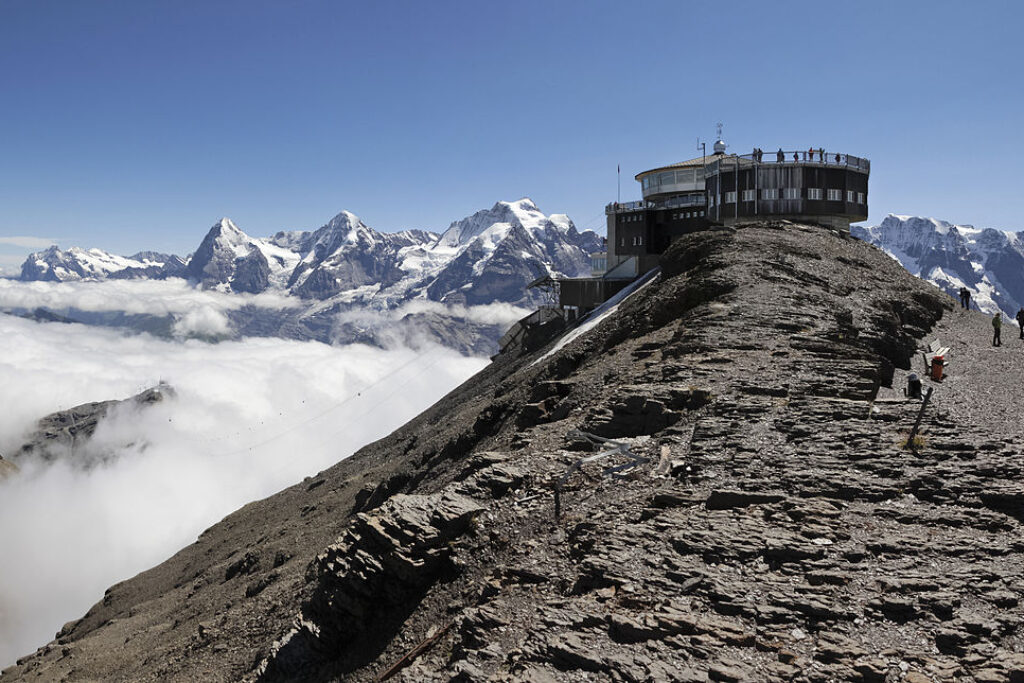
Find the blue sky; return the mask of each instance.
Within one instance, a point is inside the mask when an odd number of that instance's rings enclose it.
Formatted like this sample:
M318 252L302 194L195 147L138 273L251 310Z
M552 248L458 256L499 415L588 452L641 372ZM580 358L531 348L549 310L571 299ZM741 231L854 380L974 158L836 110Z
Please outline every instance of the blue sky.
M502 2L348 2L311 0L224 2L2 0L0 9L0 266L19 262L28 250L55 239L62 246L93 246L124 254L147 248L186 254L198 245L209 226L225 214L253 235L317 227L345 208L376 229L439 228L499 200L530 196L544 212L567 212L580 227L603 229L603 204L616 198L616 165L621 163L623 200L639 197L635 172L694 156L697 136L712 141L719 120L732 150L823 147L871 158L871 223L890 212L926 215L984 227L1022 230L1020 186L1024 162L1021 12L1013 3L889 2Z

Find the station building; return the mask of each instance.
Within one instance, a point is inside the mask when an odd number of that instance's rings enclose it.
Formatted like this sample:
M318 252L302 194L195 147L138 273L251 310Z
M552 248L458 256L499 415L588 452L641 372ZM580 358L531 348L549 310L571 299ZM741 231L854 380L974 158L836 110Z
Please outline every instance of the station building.
M644 171L634 177L641 184L642 200L624 203L616 202L606 205L607 250L599 255L592 278L559 280L559 305L571 316L588 311L658 264L659 257L675 239L685 234L709 228L768 219L783 219L819 225L848 232L850 223L868 219L868 181L870 162L863 158L824 149L761 151L740 155L726 153L727 145L720 139L713 144L712 154ZM605 272L597 274L599 264Z

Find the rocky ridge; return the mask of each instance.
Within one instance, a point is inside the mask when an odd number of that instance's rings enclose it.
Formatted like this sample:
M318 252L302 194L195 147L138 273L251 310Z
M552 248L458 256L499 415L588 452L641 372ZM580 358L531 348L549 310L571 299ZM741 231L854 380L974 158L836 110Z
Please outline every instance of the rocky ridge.
M38 421L35 432L28 436L25 442L11 459L12 464L32 458L37 458L49 462L59 459L67 459L76 466L91 467L110 457L109 453L97 451L91 447L90 439L95 433L101 421L109 415L112 410L139 410L175 395L174 389L168 384L162 383L126 399L87 403L47 415Z
M183 277L185 273L185 262L178 256L148 251L138 253L129 257L121 257L99 249L87 249L72 247L65 251L54 245L41 252L30 254L23 263L19 279L26 281L51 281L56 282L72 280L113 278L117 279Z
M1024 589L1020 426L1002 418L985 422L985 406L1000 403L981 362L1023 363L1011 350L974 355L981 370L966 366L937 388L915 451L904 446L921 404L898 392L907 370L920 364L915 348L937 330L950 339L969 340L986 322L979 313L953 313L952 301L871 246L816 227L773 222L685 236L664 255L660 277L631 296L606 320L556 353L507 354L409 424L327 471L233 514L160 566L113 587L83 619L67 625L52 643L3 673L6 679L151 680L662 681L1003 681L1024 679L1021 594ZM587 461L601 442L586 434L617 440L616 452ZM962 401L982 408L961 420Z

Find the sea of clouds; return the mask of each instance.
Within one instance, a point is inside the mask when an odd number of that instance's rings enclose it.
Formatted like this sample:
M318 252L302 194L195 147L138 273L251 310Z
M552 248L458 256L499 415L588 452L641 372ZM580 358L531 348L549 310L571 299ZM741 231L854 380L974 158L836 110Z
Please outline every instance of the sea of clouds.
M200 289L181 278L162 280L113 280L58 282L24 282L0 278L0 309L32 310L42 308L60 314L81 311L100 313L111 312L174 318L173 331L177 336L225 336L231 331L227 312L249 306L276 310L300 307L303 303L295 298L281 293L267 292L255 295L231 293Z
M10 459L42 416L86 402L126 398L164 381L174 388L175 395L143 409L126 405L112 411L89 443L51 463L29 458L17 461L22 471L0 482L0 669L49 640L65 622L82 616L110 585L157 564L194 540L203 530L247 502L271 494L333 464L403 424L486 364L486 359L467 357L429 343L385 349L359 345L340 346L267 338L212 343L183 339L165 339L76 324L39 323L0 313L0 393L5 409L0 420L0 452ZM286 296L243 297L194 290L183 283L118 282L53 284L0 282L0 307L165 312L206 331L228 324L224 312L237 305L289 306ZM503 318L513 311L479 310L478 316Z

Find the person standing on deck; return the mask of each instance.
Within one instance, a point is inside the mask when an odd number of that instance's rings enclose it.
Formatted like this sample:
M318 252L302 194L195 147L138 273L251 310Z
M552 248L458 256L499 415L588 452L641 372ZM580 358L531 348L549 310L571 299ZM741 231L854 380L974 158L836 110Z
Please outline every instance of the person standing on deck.
M1000 312L996 312L993 318L992 323L994 331L992 346L1001 346L1001 329L1002 321Z

